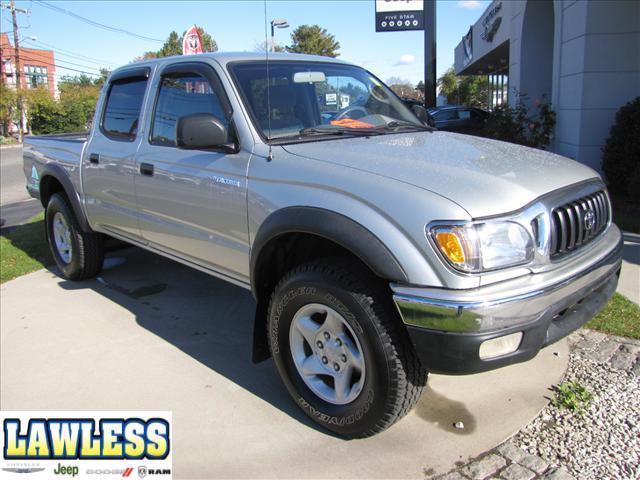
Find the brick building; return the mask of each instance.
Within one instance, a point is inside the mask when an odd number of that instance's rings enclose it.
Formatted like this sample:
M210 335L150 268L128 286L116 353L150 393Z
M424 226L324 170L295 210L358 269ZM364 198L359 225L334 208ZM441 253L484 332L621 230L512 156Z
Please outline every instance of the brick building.
M41 86L46 86L52 95L56 97L56 73L54 51L20 47L20 60L22 72L20 76L21 82L21 87L25 89L34 88ZM0 33L0 82L11 87L15 88L16 83L15 66L15 49L11 43L7 33Z

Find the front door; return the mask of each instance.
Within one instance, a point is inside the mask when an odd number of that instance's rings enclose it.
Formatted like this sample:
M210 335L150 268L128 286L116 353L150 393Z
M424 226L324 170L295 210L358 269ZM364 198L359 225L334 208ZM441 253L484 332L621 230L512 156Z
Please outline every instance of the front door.
M134 186L134 176L136 169L135 155L140 143L139 125L141 124L142 110L150 69L138 67L119 72L112 76L96 119L96 124L83 156L82 176L85 208L92 226L97 229L136 240L141 240L138 222L138 214Z
M251 152L241 149L236 154L220 150L186 150L177 147L176 126L180 117L196 113L209 113L219 118L233 135L231 107L214 68L204 62L188 62L170 65L162 71L158 83L158 91L149 125L149 134L145 139L137 155L136 188L142 236L154 247L242 281L248 281L248 261L249 249L247 215L247 188L246 171Z

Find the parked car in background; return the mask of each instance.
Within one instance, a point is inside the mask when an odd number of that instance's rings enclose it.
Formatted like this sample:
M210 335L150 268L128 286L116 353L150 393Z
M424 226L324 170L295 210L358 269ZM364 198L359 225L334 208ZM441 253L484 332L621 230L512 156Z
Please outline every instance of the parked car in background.
M481 129L485 124L491 113L478 108L459 106L435 107L428 110L429 114L434 118L435 123L435 127L441 130L452 131L464 133L472 133Z

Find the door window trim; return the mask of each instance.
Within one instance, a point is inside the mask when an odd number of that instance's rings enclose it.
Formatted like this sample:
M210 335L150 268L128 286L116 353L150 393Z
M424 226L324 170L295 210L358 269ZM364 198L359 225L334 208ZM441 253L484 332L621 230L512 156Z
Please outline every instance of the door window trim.
M104 119L109 102L109 100L113 86L124 81L145 80L146 84L138 116L138 128L141 124L141 120L145 102L146 93L149 86L149 78L151 69L148 67L129 68L112 74L109 79L109 84L104 99L104 104L100 113L99 130L104 136L112 140L126 142L133 142L137 139L138 133L138 129L136 129L136 134L132 136L127 136L115 135L104 128Z
M230 101L218 74L214 68L206 62L185 62L173 63L166 66L158 73L159 79L157 85L153 107L151 114L148 134L146 139L148 144L155 147L178 148L177 145L169 145L157 142L153 142L153 132L162 84L163 78L173 76L179 76L187 74L196 74L202 77L209 82L210 87L219 100L222 111L229 125L229 134L238 141L233 122L233 109ZM221 149L211 149L215 151L225 151Z

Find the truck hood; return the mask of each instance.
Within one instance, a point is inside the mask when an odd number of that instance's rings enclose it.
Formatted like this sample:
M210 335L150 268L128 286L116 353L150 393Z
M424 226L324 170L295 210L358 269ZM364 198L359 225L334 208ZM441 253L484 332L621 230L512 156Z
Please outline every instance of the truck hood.
M600 178L595 171L579 163L552 153L508 143L466 135L436 131L385 135L293 144L283 147L289 152L296 155L361 170L416 186L438 194L460 205L474 218L500 214L517 210L548 192L590 179Z

